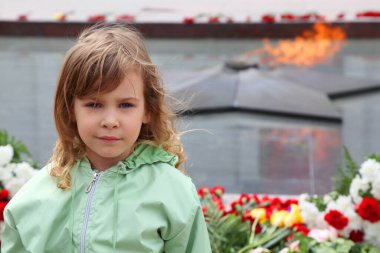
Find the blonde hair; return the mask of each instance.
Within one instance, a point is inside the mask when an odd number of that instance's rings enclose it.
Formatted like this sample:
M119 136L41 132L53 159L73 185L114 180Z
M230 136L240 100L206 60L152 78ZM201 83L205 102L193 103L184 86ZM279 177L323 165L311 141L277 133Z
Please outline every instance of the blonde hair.
M58 134L58 139L51 158L52 166L51 175L58 178L58 187L65 190L71 186L70 172L77 159L83 158L85 154L85 145L80 138L74 118L74 97L80 98L97 93L102 94L112 91L119 85L129 70L138 68L144 83L144 95L147 111L150 117L149 123L143 124L135 146L141 143L147 143L161 147L165 150L178 156L176 167L185 173L182 165L186 159L183 151L183 147L175 127L175 114L166 103L166 93L157 68L150 59L141 34L133 28L122 25L97 24L84 30L80 35L75 45L67 52L60 72L55 95L54 114L55 123Z

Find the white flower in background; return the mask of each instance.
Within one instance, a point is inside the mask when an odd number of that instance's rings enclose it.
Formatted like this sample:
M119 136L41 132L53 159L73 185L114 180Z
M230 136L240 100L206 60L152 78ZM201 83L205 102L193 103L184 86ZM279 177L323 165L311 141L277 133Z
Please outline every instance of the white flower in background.
M338 237L338 233L337 232L334 228L330 227L327 229L312 229L308 234L308 236L314 239L319 242L323 242L329 240L333 240L337 238Z
M363 163L360 168L359 171L362 177L362 178L366 179L370 182L372 182L372 180L378 177L380 177L380 164L375 160L373 159L369 159Z
M11 145L8 145L4 146L0 146L0 166L3 166L11 162L12 158L13 158L14 152L13 147Z
M379 238L380 230L380 222L372 223L365 221L364 222L364 232L365 230L364 240L378 247L380 247L380 236Z
M376 199L380 200L380 177L376 177L378 178L374 178L372 182L372 186L371 193Z
M301 210L301 214L303 218L305 223L307 224L309 228L313 229L314 228L324 228L329 227L327 223L324 219L325 212L320 212L314 203L309 202L303 199L299 199L299 205Z
M12 172L13 171L1 171L1 177L0 179L3 185L4 186L9 183L9 182L13 180L14 176Z
M348 218L349 221L347 225L344 229L340 231L345 237L349 237L350 232L354 230L361 230L363 229L362 220L355 211L353 204L350 208L344 211L343 215Z
M368 180L364 178L361 178L358 174L352 181L350 187L350 194L354 201L354 203L358 204L362 201L362 197L359 195L359 191L361 190L365 192L366 191L368 191L370 185Z
M325 196L324 194L323 201L325 204L329 204L332 200L333 201L332 197L330 195L326 194Z
M13 197L17 192L26 182L24 179L18 178L13 178L13 179L9 181L9 182L5 184L5 188L8 189L9 192L11 197Z
M36 171L29 163L25 162L20 162L22 163L18 163L14 170L13 170L17 178L24 179L24 181L25 181L29 180L31 177L35 175Z
M340 195L335 201L330 201L327 206L327 212L330 210L337 210L343 213L348 209L353 207L351 200L351 197L349 196Z

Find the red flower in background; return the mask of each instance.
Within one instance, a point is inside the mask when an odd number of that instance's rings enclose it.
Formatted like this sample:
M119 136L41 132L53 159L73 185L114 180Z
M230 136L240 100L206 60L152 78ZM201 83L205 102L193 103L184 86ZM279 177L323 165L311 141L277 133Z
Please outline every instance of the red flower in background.
M244 193L243 192L240 196L239 200L242 204L243 205L249 203L250 199L250 196L248 194Z
M255 219L250 215L250 210L246 210L246 212L243 216L242 214L242 218L241 221L244 222L248 220L250 223L251 224L253 224Z
M208 22L211 23L219 23L219 17L215 16L211 16L211 18L210 16Z
M340 212L336 210L330 210L325 216L324 218L327 223L338 230L340 230L347 226L348 222L348 218L346 217Z
M3 213L5 208L8 203L8 201L0 201L0 220L3 221L4 221Z
M193 24L194 22L194 18L192 17L186 17L183 19L183 23L188 24Z
M207 211L207 207L206 206L202 206L202 210L205 215Z
M258 194L252 194L250 197L250 199L255 201L256 204L259 204L260 202L260 200L258 196L256 195Z
M198 195L202 198L207 194L211 193L210 192L210 191L208 187L200 187L198 190Z
M284 205L287 209L288 208L293 204L297 204L298 206L298 200L296 199L288 199L286 200L285 200Z
M94 16L89 16L87 20L89 22L99 22L106 21L106 16L104 15L92 15Z
M379 18L380 16L380 12L378 11L367 11L365 12L361 12L356 14L356 17L359 18Z
M6 189L2 189L0 192L0 201L7 200L9 197L9 191Z
M357 206L356 210L358 214L362 219L370 221L372 223L376 222L380 220L380 205L376 199L368 197L364 197L361 203Z
M20 14L17 19L19 21L28 21L28 15L26 14Z
M235 212L239 213L241 212L243 207L243 203L240 202L242 201L233 201L232 203L231 201L230 207L231 205L231 210L233 210Z
M225 191L224 187L223 187L219 185L215 186L210 190L210 192L211 194L216 196L218 197L222 197L222 196L225 192Z
M351 231L349 235L349 239L356 243L358 243L363 242L364 238L364 232L360 230L355 230Z
M284 209L283 201L280 198L276 197L270 200L270 208L273 210L271 211L276 210L280 210ZM286 206L285 209L287 208Z
M282 14L281 16L281 20L292 21L296 20L297 19L299 18L293 14L289 13L285 13L287 14Z
M271 14L265 14L267 15L263 15L261 19L262 22L267 23L274 23L275 21L275 16Z
M296 224L292 227L296 230L295 231L303 233L303 235L307 236L310 231L305 225L301 224Z
M124 15L120 15L116 17L116 21L119 22L134 22L135 20L135 16L126 14L122 14Z
M217 197L212 197L212 201L216 204L218 209L220 210L224 210L224 205L222 199Z

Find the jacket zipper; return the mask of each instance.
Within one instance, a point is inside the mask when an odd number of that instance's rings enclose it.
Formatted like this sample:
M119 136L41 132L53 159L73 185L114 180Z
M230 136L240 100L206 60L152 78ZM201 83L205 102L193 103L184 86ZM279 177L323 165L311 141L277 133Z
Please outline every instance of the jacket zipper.
M80 247L81 245L81 253L85 253L85 244L87 229L88 222L91 209L92 201L97 184L102 174L102 172L95 172L92 180L85 190L86 193L89 193L86 204L85 210L83 223L82 227L81 240Z

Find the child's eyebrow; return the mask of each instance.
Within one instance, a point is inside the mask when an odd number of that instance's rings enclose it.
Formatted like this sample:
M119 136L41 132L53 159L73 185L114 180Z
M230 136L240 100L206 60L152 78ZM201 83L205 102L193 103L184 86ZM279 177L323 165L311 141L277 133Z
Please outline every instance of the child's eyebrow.
M139 101L140 99L136 97L126 97L124 98L120 98L117 100L122 101L128 101L132 100Z

